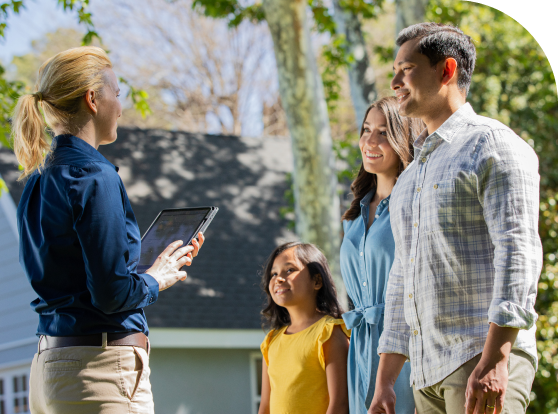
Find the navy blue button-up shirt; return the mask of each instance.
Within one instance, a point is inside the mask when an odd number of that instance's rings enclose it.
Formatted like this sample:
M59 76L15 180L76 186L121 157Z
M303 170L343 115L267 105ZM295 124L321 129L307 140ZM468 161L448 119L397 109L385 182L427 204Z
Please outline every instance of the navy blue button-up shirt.
M38 335L64 336L83 335L104 332L142 332L148 335L148 328L142 308L158 300L159 284L151 275L135 273L140 256L140 232L124 187L115 167L88 143L74 136L61 135L54 138L52 148L41 173L35 172L29 177L17 210L18 227L20 236L20 262L33 288L39 297L30 304L39 315Z

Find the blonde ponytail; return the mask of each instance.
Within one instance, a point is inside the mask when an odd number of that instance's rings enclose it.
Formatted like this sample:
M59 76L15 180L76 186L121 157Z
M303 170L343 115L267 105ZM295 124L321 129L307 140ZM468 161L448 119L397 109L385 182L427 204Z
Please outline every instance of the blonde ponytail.
M50 150L50 146L47 140L46 127L70 133L74 130L73 120L81 108L80 102L89 88L100 94L106 82L103 71L113 67L105 51L98 47L86 46L67 50L56 55L45 62L39 70L38 80L35 87L36 93L32 95L24 95L19 98L13 114L12 135L14 151L19 163L23 166L23 172L19 178L21 180L36 170L41 170L46 156ZM38 106L41 105L44 118Z
M14 151L19 163L23 166L24 170L19 179L24 178L36 169L40 169L44 161L44 159L50 147L46 139L45 124L41 113L38 106L38 98L34 95L25 95L19 98L13 114L13 122L12 131Z

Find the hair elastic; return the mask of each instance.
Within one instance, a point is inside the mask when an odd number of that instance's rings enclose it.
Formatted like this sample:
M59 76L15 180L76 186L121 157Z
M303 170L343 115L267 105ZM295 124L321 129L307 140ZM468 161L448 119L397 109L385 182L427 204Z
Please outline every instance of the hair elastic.
M36 92L36 93L32 95L37 99L38 99L39 102L43 100L43 96L41 92Z

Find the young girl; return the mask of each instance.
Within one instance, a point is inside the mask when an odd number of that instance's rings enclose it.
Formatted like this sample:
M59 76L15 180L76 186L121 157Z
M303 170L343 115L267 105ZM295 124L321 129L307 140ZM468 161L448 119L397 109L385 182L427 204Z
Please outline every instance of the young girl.
M348 397L346 371L350 331L347 330L341 317L342 312L336 297L336 292L326 258L315 245L293 242L278 246L269 257L262 280L262 288L266 294L268 303L262 313L271 329L261 346L263 357L261 402L258 414L281 414L294 413L319 414L348 413Z

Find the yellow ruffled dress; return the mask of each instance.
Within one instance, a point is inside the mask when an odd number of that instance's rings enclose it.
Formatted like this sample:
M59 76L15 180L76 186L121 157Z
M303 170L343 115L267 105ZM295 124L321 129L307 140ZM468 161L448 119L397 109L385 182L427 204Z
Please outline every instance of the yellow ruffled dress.
M350 331L346 328L342 319L336 319L330 316L325 316L309 327L295 334L285 334L286 327L270 331L261 345L261 350L266 364L267 364L271 390L270 399L270 414L325 414L329 404L323 345L331 336L335 325L339 325L345 334L350 338Z

